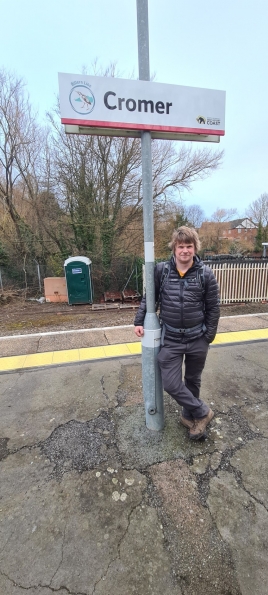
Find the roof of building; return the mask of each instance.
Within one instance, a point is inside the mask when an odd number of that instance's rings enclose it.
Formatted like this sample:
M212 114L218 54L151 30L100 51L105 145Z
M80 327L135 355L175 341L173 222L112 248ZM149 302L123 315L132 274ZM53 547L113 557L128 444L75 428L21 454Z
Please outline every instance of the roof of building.
M246 221L249 221L254 227L258 227L257 226L251 219L247 217L244 217L242 218L226 222L226 225L228 225L229 229L234 229L242 225L243 227L247 227L246 226L242 224Z

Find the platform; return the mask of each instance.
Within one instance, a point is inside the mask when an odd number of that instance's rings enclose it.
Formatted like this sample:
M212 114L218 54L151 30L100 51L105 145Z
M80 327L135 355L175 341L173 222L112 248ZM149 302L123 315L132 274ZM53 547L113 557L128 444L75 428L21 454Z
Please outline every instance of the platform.
M0 372L4 372L9 370L67 364L93 360L136 355L141 354L141 341L135 336L133 325L88 329L28 334L0 338ZM217 336L210 347L236 343L268 340L268 313L225 317L220 319Z
M126 595L267 595L268 573L268 463L267 455L268 425L268 372L267 339L257 334L245 335L253 329L232 331L237 343L220 343L210 350L202 379L201 396L215 412L205 440L194 443L189 440L186 428L179 424L179 409L176 402L165 394L165 427L160 433L146 429L142 390L141 356L107 357L67 362L75 354L55 352L62 362L43 365L50 353L23 355L24 361L8 360L19 370L2 371L0 389L0 595ZM28 357L41 357L39 364L28 358L29 367L22 367ZM222 342L225 334L219 333Z

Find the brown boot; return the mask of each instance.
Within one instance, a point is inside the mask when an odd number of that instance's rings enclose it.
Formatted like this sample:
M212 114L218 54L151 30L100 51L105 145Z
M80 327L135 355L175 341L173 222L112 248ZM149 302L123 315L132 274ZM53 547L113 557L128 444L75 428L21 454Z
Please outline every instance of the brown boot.
M194 423L192 428L190 428L189 437L192 440L198 440L204 436L206 432L206 428L209 423L210 423L214 416L214 413L210 408L208 413L205 417L198 419L194 419Z
M181 415L180 414L179 420L181 424L185 427L189 429L193 428L194 424L194 420L190 420L186 418Z

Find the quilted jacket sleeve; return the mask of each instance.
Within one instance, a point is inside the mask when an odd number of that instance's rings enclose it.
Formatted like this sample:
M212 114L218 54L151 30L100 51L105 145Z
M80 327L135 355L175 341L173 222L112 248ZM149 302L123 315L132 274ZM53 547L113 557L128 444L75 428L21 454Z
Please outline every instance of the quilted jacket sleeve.
M146 296L144 295L142 299L134 320L134 326L143 326L146 313ZM154 271L155 293L155 302L157 303L158 298L159 296L159 292L161 279L162 271L164 264L165 263L158 263L155 267Z
M210 267L205 266L205 324L207 329L204 335L207 341L210 343L214 340L217 330L218 323L220 315L219 296L219 287L216 279Z

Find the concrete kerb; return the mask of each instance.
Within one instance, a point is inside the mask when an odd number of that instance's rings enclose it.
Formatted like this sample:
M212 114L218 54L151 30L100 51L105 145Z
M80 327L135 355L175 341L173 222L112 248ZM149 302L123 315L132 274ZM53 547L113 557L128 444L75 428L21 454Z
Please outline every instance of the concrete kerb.
M134 346L139 345L140 340L135 336L132 325L124 325L120 327L111 327L88 329L76 329L65 331L55 331L45 332L15 336L4 336L0 338L0 355L2 358L11 357L22 355L44 354L44 358L47 359L47 354L52 352L56 354L61 351L84 350L89 349L98 351L98 347L102 347L107 350L111 350L111 346L122 345L128 344ZM266 314L257 315L247 315L224 317L220 319L218 333L216 341L221 341L221 336L226 344L229 335L230 342L244 340L247 340L247 336L243 336L243 339L239 336L240 331L244 335L248 332L248 339L254 340L254 329L260 333L268 333L268 319ZM123 356L123 347L119 355ZM99 354L94 353L94 359ZM13 366L14 369L18 369L18 366ZM255 339L261 339L262 335ZM215 342L212 347L216 346Z
M38 369L43 370L50 368L57 368L67 366L71 366L82 365L89 361L100 362L104 361L104 357L95 357L92 361L91 358L85 359L78 361L63 361L60 363L51 363L43 365L38 363L38 366L31 366L31 365L23 367L11 367L11 369L0 370L0 376L7 374L11 374L14 372L29 371ZM252 339L248 340L236 341L212 344L209 347L209 349L216 349L229 346L248 345L255 343L262 343L267 342L267 338L265 339ZM126 359L130 359L136 357L134 354L129 354L127 355L109 355L109 360Z
M267 409L268 369L266 344L258 342L210 350L203 380L202 395L216 413L206 440L196 443L189 442L186 429L178 425L179 412L175 403L165 394L166 424L163 432L149 432L145 426L141 387L141 357L109 360L9 373L1 376L0 417L0 593L4 595L23 595L26 589L32 595L51 595L55 592L88 595L162 594L175 595L266 595L268 576L266 538L268 526Z

